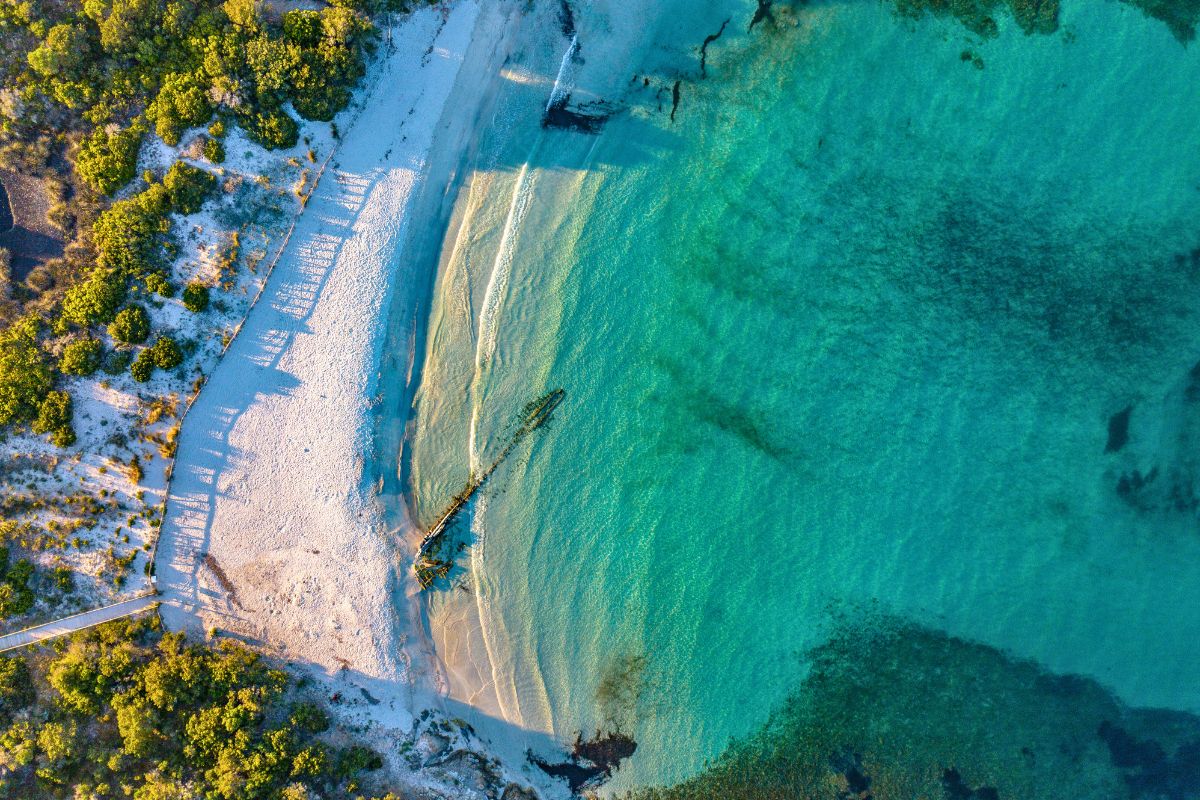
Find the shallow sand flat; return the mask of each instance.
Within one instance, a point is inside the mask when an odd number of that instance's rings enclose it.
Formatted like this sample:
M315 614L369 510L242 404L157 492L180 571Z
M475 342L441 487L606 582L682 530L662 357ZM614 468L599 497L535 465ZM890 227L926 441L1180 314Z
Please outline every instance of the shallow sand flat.
M188 415L179 440L176 468L156 563L165 621L171 628L213 629L333 673L344 668L357 683L407 707L409 662L402 649L410 624L399 616L391 599L396 580L397 554L377 499L373 409L381 391L380 365L391 304L412 306L415 291L427 284L414 261L398 255L434 150L461 145L462 126L445 126L443 114L464 61L493 59L500 4L466 1L446 12L426 9L415 13L393 32L394 51L374 65L356 121L348 129L255 309ZM387 721L400 727L408 721L392 713ZM387 346L404 346L391 336Z

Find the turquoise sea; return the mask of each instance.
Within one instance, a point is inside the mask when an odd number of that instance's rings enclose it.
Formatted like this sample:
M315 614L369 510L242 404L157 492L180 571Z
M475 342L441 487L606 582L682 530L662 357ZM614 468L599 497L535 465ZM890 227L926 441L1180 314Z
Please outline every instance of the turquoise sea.
M456 568L428 593L430 631L440 656L472 665L452 672L450 693L515 727L571 743L577 734L619 730L638 742L601 793L672 787L679 797L1200 797L1200 768L1200 246L1200 51L1161 21L1116 0L1062 0L1053 31L1025 33L1000 2L961 5L992 8L996 31L974 32L961 20L872 0L778 4L750 31L754 1L663 2L635 21L581 0L543 46L518 53L447 234L432 306L406 469L418 520L428 525L463 483L504 449L523 405L554 387L567 392L552 421L513 451L455 527ZM569 93L569 108L614 112L594 133L541 126L547 104Z

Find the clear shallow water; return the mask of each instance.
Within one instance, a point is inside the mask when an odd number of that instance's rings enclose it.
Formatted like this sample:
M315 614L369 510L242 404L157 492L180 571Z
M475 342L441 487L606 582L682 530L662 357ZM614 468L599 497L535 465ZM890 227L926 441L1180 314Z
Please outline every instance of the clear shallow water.
M518 409L536 394L561 385L569 395L550 426L503 466L474 509L455 590L433 595L434 625L477 613L482 630L469 646L482 683L493 681L498 712L513 724L570 739L579 731L618 727L640 743L613 783L617 789L679 781L763 724L812 672L811 651L864 612L983 643L1052 672L1089 675L1126 703L1200 712L1193 667L1200 624L1200 523L1192 500L1200 417L1189 372L1200 358L1200 241L1199 54L1180 45L1164 26L1118 3L1064 3L1059 33L1028 37L1003 19L999 36L983 43L952 20L903 21L880 3L816 4L745 34L752 6L716 2L662 19L630 72L652 80L620 82L629 107L596 136L540 130L536 120L566 43L523 56L548 76L543 84L515 83L492 128L443 255L413 442L412 481L420 518L429 520L466 477L503 447ZM970 670L974 651L948 648L913 672L934 681ZM708 53L709 78L699 81L695 48L731 14L735 21ZM1132 405L1128 444L1108 454L1110 417ZM613 26L579 11L582 55ZM1005 694L1034 715L1044 696ZM683 78L674 123L669 89ZM1147 487L1127 488L1158 467ZM905 713L883 702L879 715Z

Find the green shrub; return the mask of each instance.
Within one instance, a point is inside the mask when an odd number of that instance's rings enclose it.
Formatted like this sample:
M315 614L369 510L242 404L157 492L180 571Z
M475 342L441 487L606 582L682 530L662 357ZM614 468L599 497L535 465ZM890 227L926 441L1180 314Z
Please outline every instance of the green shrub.
M210 136L216 139L222 139L226 134L226 127L224 121L220 119L216 119L208 127L207 131Z
M175 146L178 142L184 129L204 124L214 113L205 90L194 75L183 73L171 73L164 78L157 97L148 107L146 113L148 118L155 122L155 130L167 145Z
M298 139L298 126L294 119L281 108L275 108L264 112L250 113L242 120L248 136L268 149L278 149L289 148L295 145Z
M339 751L333 773L339 778L343 779L351 777L359 772L366 770L374 771L380 769L383 765L383 761L380 755L369 748L358 745Z
M117 270L128 277L153 271L161 259L161 247L171 224L166 215L170 207L170 197L165 187L155 184L130 199L118 201L100 215L93 225L93 239L99 264L105 268Z
M105 358L101 368L106 374L115 376L121 374L128 368L133 357L130 353L115 350L109 352Z
M143 343L150 334L150 321L147 313L144 308L138 305L131 305L121 310L108 327L108 333L116 341L128 344Z
M24 559L11 564L8 548L0 545L0 619L5 619L9 617L25 613L33 607L35 596L28 584L34 572L32 564Z
M291 710L290 720L291 724L304 731L315 733L323 732L329 728L330 722L328 715L318 706L310 702L295 704Z
M183 162L175 162L164 177L163 184L170 198L170 204L174 211L183 214L191 214L199 211L204 201L215 184L215 178L211 173Z
M219 139L213 138L208 138L204 141L203 150L204 157L214 164L219 164L224 162L226 157L226 153L224 145Z
M52 386L52 374L38 342L39 323L35 317L27 316L0 332L0 426L32 419L36 416L40 403Z
M200 283L194 282L188 284L185 288L183 294L183 305L190 311L198 313L203 311L209 306L209 287Z
M152 58L154 51L145 45L152 47L155 32L160 19L159 7L155 0L110 0L104 3L84 3L84 10L98 23L101 47L108 53L117 56L130 56L135 54L141 58Z
M0 656L0 721L9 722L13 713L25 709L36 700L36 694L28 666L23 659ZM4 555L5 564L8 557L5 550Z
M183 363L183 354L177 342L169 336L160 336L149 350L155 366L165 370L173 369Z
M290 10L283 15L282 22L284 36L289 41L301 47L314 47L320 43L322 33L321 16L319 11L313 10Z
M160 271L155 271L146 275L144 279L144 283L147 290L156 294L164 298L170 298L174 296L175 292L175 288L164 273Z
M34 433L50 433L52 442L57 446L65 447L74 443L75 435L72 425L73 410L71 396L66 391L49 391L39 405L38 413L31 426Z
M152 376L154 368L154 360L149 348L141 350L130 365L130 371L131 375L136 382L143 383L149 381Z
M124 277L113 269L94 269L84 280L69 288L63 297L61 314L64 320L84 327L112 321L126 294L126 287Z
M61 372L71 375L86 376L94 374L101 367L102 357L102 344L98 339L78 339L66 345L60 357L59 368Z
M40 46L28 53L27 60L32 69L43 77L62 80L79 78L89 64L92 46L87 30L84 26L75 24L58 24L50 28L45 39Z
M55 586L58 590L64 594L69 594L73 593L75 589L74 574L70 569L63 567L59 567L54 570L52 575Z
M138 152L145 132L143 126L137 123L129 128L110 134L104 129L98 129L83 139L75 158L76 169L81 178L94 189L104 194L110 194L128 183L135 176Z

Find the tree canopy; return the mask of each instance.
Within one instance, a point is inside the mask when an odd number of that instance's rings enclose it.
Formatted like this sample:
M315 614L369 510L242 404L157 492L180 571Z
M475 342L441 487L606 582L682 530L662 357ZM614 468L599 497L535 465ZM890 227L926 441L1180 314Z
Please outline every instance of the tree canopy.
M0 332L0 425L29 421L36 416L42 399L53 385L53 377L47 360L40 348L38 339L39 323L35 317L26 317Z
M0 766L0 798L66 798L107 794L98 787L128 785L137 800L176 798L224 800L263 800L287 797L347 797L356 775L381 767L381 757L359 744L337 749L318 737L328 727L327 715L310 701L296 702L290 678L244 647L228 641L212 646L188 642L181 634L162 634L156 617L112 623L76 635L44 668L46 693L39 695L24 658L0 658Z

